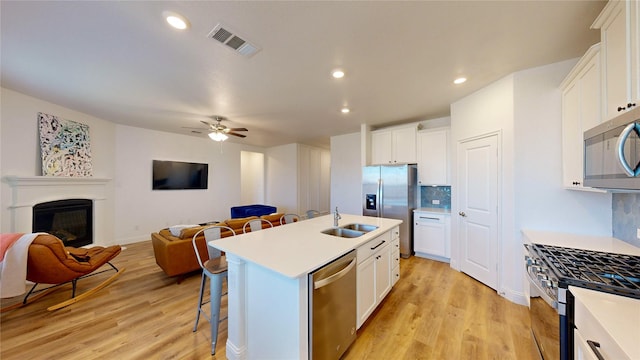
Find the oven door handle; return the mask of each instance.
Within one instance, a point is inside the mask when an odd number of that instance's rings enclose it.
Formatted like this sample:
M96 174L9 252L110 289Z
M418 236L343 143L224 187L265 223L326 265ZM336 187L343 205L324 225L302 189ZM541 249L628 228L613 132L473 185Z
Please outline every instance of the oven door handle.
M553 308L557 311L558 311L558 302L552 298L538 285L537 281L531 278L531 274L527 271L527 278L530 284L534 286L537 290L538 293L543 300Z

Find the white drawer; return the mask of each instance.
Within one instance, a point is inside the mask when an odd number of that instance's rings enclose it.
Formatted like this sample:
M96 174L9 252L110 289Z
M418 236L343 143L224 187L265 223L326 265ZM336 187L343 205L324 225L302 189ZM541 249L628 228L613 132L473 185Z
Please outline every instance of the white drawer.
M360 263L368 258L376 252L386 246L390 243L390 232L385 232L385 233L371 240L357 248L357 262Z
M392 277L391 282L392 280L392 286L399 280L400 276L400 268L399 266L392 268Z

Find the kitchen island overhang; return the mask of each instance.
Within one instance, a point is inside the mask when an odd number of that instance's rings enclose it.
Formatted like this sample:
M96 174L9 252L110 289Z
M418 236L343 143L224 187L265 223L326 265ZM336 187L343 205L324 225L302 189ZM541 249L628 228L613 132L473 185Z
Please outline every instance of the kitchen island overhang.
M356 224L374 225L376 229L353 239L324 234L321 232L333 227L333 215L327 215L282 226L213 241L208 244L225 252L229 266L228 275L228 323L227 358L232 359L274 358L283 359L309 359L308 274L401 224L402 220L343 214L339 225Z

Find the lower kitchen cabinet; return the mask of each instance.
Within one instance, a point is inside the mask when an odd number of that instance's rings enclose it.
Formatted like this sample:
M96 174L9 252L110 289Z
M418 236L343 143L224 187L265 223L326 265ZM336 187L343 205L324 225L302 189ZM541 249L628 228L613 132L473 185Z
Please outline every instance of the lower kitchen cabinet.
M396 280L392 280L392 270L396 270L399 278L399 269L393 268L392 256L397 255L399 265L399 239L391 240L392 234L399 232L396 228L368 242L357 249L357 326L359 329L384 298L388 294ZM398 247L393 246L395 240Z
M441 261L449 262L450 258L450 213L414 210L414 250L417 256L428 258Z

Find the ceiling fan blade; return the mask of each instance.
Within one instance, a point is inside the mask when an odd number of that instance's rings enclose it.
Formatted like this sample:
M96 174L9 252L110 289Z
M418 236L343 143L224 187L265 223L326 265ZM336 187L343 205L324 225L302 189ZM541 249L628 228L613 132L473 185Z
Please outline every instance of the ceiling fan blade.
M248 129L244 128L228 128L229 131L248 131Z
M247 136L245 135L232 132L228 132L225 134L235 136L237 137L244 138Z
M196 127L180 127L184 129L196 130L205 131L209 130L209 129L198 127L200 128Z
M201 120L200 122L208 126L209 127L210 127L214 125L209 122Z

